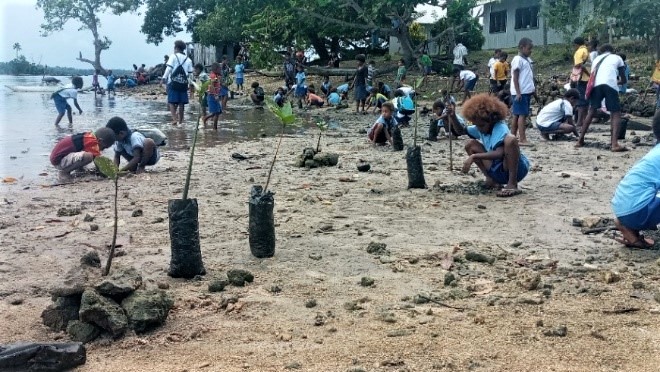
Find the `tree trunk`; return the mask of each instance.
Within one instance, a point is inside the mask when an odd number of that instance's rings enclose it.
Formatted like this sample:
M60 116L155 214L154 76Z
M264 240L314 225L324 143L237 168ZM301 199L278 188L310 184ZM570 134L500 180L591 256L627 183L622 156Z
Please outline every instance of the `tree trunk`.
M311 33L306 36L308 36L312 45L322 61L326 62L330 60L330 56L326 47L324 39L318 37L316 33Z
M395 35L401 47L401 50L406 66L410 66L414 61L414 53L411 38L406 25L401 25L399 33L398 31Z
M340 38L335 36L336 37L332 37L331 41L331 45L330 48L332 53L339 53L340 51L340 42L339 44Z

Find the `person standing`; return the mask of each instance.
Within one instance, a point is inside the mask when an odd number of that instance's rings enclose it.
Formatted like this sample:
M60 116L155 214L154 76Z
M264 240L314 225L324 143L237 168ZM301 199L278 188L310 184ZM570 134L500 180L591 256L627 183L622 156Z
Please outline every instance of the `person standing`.
M496 77L495 68L495 64L499 62L501 53L501 49L495 49L493 56L489 59L488 64L489 71L490 77L489 76L490 82L490 93L497 93L499 89L498 90L498 85Z
M367 96L367 88L368 68L365 64L365 56L361 54L356 56L357 65L356 74L352 85L355 89L356 113L357 114L361 113L366 115L365 104Z
M511 130L512 134L518 137L520 146L524 146L528 145L526 137L526 120L530 113L531 96L535 93L535 89L532 66L532 60L529 58L532 52L533 46L532 40L528 38L521 38L518 46L519 54L512 59L511 66L512 75L510 87L511 94L514 99L512 109L512 119Z
M583 37L578 37L574 39L573 44L575 48L573 70L571 74L571 82L574 84L580 95L579 99L576 104L576 107L578 112L577 127L581 127L587 112L586 89L590 74L590 70L586 67L590 59L589 53Z
M467 62L466 56L468 55L468 51L466 47L459 41L458 44L454 47L453 52L454 57L453 64L453 71L452 73L454 76L451 83L450 92L453 91L454 85L456 82L458 73L466 68Z
M192 62L184 53L186 49L186 43L178 39L174 44L174 52L168 59L162 81L167 87L168 102L173 121L172 124L174 125L183 123L184 110L185 104L188 104L188 88L189 82L188 77L193 71L193 66Z

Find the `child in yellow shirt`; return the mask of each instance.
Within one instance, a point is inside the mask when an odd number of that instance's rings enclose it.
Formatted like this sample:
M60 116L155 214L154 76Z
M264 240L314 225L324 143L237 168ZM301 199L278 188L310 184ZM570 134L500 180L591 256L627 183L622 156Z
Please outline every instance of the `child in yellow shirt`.
M502 52L498 61L494 65L495 79L497 82L497 90L494 92L496 93L502 90L507 82L510 71L510 67L507 61L508 55L506 52Z

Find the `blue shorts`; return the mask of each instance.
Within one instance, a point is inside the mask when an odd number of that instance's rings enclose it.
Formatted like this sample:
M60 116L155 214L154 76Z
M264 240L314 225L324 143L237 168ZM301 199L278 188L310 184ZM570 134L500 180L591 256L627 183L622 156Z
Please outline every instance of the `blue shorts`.
M183 91L178 91L169 87L168 86L167 93L167 99L169 104L187 104L189 103L188 98L188 94L187 90Z
M358 101L364 101L367 97L367 89L365 85L355 85L355 100Z
M509 172L506 170L504 170L504 166L503 159L497 159L492 162L490 169L488 169L487 175L499 184L506 185L509 181ZM528 172L530 165L528 160L522 153L519 158L519 161L516 180L519 182L524 179Z
M112 90L114 91L115 89L115 84L113 83L108 83L107 85L107 89L105 89L109 91Z
M295 90L295 97L299 97L300 98L305 97L307 93L307 88L304 86L297 86Z
M145 165L149 166L153 166L154 165L158 162L159 158L158 148L154 148L152 155L148 161ZM118 153L129 162L133 159L133 155L125 151Z
M244 81L244 78L240 77L241 78L237 77L236 77L235 81L238 86L243 85Z
M556 122L547 127L537 126L537 127L541 133L553 133L558 131L562 123L563 122Z
M608 111L611 113L621 112L621 108L618 91L609 86L610 85L602 84L594 87L593 88L590 95L589 100L590 107L597 109L601 108L603 99L605 101L605 105Z
M71 111L71 107L67 102L65 98L58 94L56 94L53 98L58 114L62 115L63 114L67 111Z
M432 70L431 66L424 66L424 73L428 75L429 74L433 71Z
M513 101L512 112L513 115L525 116L529 116L530 114L531 94L521 94L521 100L517 101L513 95L512 96Z
M220 90L219 95L220 97L224 97L229 95L229 91L228 87L224 86L222 86Z
M643 208L639 211L625 216L617 217L621 224L633 230L655 230L660 222L660 198L654 195L653 199Z
M211 94L207 94L207 106L209 114L221 114L222 112L222 106L220 102Z
M470 92L475 90L474 89L478 80L478 77L474 77L476 78L469 80L465 82L465 90L470 91Z
M576 105L578 107L584 107L588 106L588 103L586 99L586 92L587 82L585 81L578 81L577 84L576 88L578 91L580 95L580 97Z

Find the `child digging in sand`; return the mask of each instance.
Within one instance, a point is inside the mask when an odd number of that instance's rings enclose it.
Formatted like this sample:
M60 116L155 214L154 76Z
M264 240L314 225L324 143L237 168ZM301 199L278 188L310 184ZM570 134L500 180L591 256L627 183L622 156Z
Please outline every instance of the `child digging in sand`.
M82 114L82 110L79 105L77 99L78 89L81 89L83 85L83 79L77 76L72 78L72 84L68 85L64 88L54 92L51 96L55 104L58 114L55 123L56 127L59 124L66 112L69 124L72 124L72 108L67 102L68 99L72 99L75 106L78 110L80 115Z
M101 151L111 146L115 141L115 136L113 130L106 128L99 128L95 133L87 132L67 136L58 142L52 151L50 157L51 164L55 166L59 171L60 178L67 180L71 178L70 173L76 170L81 169L92 162L94 158L101 155Z
M615 217L615 224L623 236L615 239L627 247L645 249L653 247L654 241L643 236L639 231L644 230L656 230L660 220L660 146L656 146L632 167L620 182L615 191L611 204ZM656 140L660 139L660 110L655 115L653 121L653 130Z
M397 120L393 117L394 107L391 102L386 102L382 104L381 115L369 130L368 133L368 137L369 141L377 145L384 145L388 143L392 144L392 137L391 137L393 129L397 126Z
M114 159L115 165L119 167L122 156L128 163L119 171L133 171L137 173L143 172L146 166L153 166L159 161L160 155L155 143L151 138L146 138L143 134L136 131L131 131L127 126L126 122L121 117L112 117L105 126L114 132L116 139L114 147L115 154Z
M464 163L462 171L466 174L474 162L486 177L487 186L491 188L499 188L504 185L497 194L498 197L509 197L517 195L522 192L518 187L518 183L527 175L529 168L529 160L521 153L517 138L510 133L505 119L508 115L508 109L498 98L484 94L479 94L470 99L464 104L462 112L463 116L475 125L468 128L468 134L472 139L467 142L465 148L469 157Z

